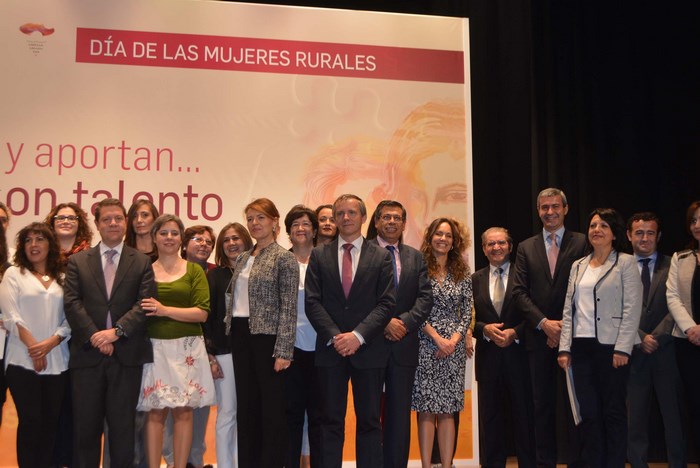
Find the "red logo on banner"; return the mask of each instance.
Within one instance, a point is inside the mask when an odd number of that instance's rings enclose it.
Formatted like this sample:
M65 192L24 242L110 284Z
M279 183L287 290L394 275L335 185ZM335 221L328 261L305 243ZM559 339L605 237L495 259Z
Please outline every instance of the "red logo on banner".
M39 32L43 36L45 36L53 34L55 30L54 28L48 28L40 23L25 23L19 27L19 30L26 35L30 35L35 32Z
M330 76L452 83L464 84L464 51L423 49L352 44L346 44L182 34L78 28L76 43L76 62L165 67Z

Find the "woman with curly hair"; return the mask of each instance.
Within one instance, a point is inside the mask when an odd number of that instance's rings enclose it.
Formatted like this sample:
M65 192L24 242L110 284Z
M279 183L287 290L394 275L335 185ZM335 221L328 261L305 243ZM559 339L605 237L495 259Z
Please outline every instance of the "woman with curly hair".
M83 250L90 248L93 234L87 221L87 214L81 207L72 202L58 204L49 212L44 221L50 228L54 232L64 258L64 264L67 264L68 258L72 255Z
M456 220L448 218L438 218L431 223L425 232L421 250L427 263L433 294L434 304L427 321L419 332L419 362L415 377L412 399L412 410L418 411L418 438L423 468L430 467L436 424L442 466L452 466L455 438L454 414L462 410L464 406L464 391L465 369L467 355L464 340L470 325L472 304L472 287L469 268L462 256L469 244L468 232Z
M18 234L13 266L7 268L0 286L0 308L3 312L4 326L9 332L6 360L6 379L18 413L17 442L17 459L20 467L36 467L49 466L55 439L59 414L66 384L69 353L66 339L71 332L64 313L63 294L63 278L64 266L61 260L61 251L54 234L46 224L35 222L22 229Z

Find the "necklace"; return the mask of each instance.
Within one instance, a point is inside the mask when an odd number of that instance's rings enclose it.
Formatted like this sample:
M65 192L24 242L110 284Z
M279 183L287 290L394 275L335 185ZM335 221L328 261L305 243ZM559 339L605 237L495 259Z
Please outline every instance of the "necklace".
M38 272L33 272L35 275L36 276L40 278L43 282L47 282L50 281L51 277L47 274L42 274Z

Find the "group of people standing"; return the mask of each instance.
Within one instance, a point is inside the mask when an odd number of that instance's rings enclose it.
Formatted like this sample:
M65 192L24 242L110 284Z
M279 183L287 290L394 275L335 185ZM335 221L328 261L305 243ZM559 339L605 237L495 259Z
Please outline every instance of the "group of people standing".
M509 261L514 244L506 228L492 227L482 234L482 249L490 264L473 275L475 303L476 377L478 382L481 453L482 466L504 466L508 450L506 421L511 419L518 466L556 466L557 462L575 466L625 466L626 459L633 467L646 467L648 459L651 398L655 393L662 415L668 466L687 466L687 447L700 447L699 403L697 398L700 319L700 261L697 254L700 237L700 200L688 206L685 228L692 239L687 250L678 251L670 258L656 251L661 234L661 220L652 212L635 213L626 223L618 211L610 208L593 209L588 218L586 235L565 229L564 220L569 208L565 192L552 187L539 193L536 205L544 230L519 244L514 265Z
M306 424L311 466L339 466L342 462L348 382L352 380L357 420L357 466L406 466L408 458L411 407L419 412L420 443L428 464L436 427L444 465L451 464L455 442L454 414L462 409L467 336L471 317L471 278L463 257L469 241L466 229L453 219L439 218L427 228L422 252L401 243L407 214L399 202L382 201L372 218L373 239L367 241L360 232L368 214L363 201L355 195L342 195L332 204L312 210L299 204L283 219L292 247L289 251L278 244L281 216L271 199L259 198L244 207L247 227L231 222L216 236L209 226L185 227L177 215L163 214L148 200L139 200L128 210L116 199L104 199L94 206L95 226L101 240L94 248L86 211L71 202L55 207L43 222L34 222L19 231L14 254L10 255L4 235L10 213L3 205L2 251L3 279L0 285L0 308L9 339L3 369L18 412L17 456L20 467L63 466L160 466L162 457L173 467L201 466L209 405L217 404L216 449L218 467L299 467ZM216 265L207 263L214 249Z
M311 467L342 466L348 386L352 381L356 427L357 467L406 467L409 457L411 410L416 411L422 467L430 467L436 433L442 467L451 466L456 442L455 416L464 408L465 365L475 336L479 407L480 459L482 466L506 466L506 420L511 418L519 466L553 466L558 462L591 466L645 466L648 443L649 400L654 387L664 420L669 465L685 466L685 433L700 447L697 364L700 345L700 263L697 253L700 236L700 201L690 205L686 222L692 247L667 258L656 251L662 224L654 213L637 213L626 223L615 209L596 209L589 215L587 236L563 227L569 204L563 191L550 187L536 197L543 231L519 244L514 265L509 262L514 243L505 227L490 227L480 237L489 265L471 275L464 256L471 240L465 227L452 218L437 218L426 228L420 251L402 243L408 213L398 201L383 200L370 217L366 238L361 234L368 217L364 201L350 193L314 210L297 204L283 219L271 199L259 198L244 207L246 225L227 223L217 237L209 226L185 226L176 215L162 214L147 200L137 200L128 211L116 198L99 201L93 214L100 241L94 248L86 212L72 202L56 206L45 219L20 229L12 256L4 239L10 211L0 205L1 312L9 338L2 368L18 411L17 458L20 466L99 466L105 438L104 461L115 467L148 466L202 466L209 405L217 404L216 453L218 467L299 467L306 427ZM283 224L292 246L288 251L277 243ZM683 428L681 403L687 405L692 425ZM634 255L624 253L630 241Z

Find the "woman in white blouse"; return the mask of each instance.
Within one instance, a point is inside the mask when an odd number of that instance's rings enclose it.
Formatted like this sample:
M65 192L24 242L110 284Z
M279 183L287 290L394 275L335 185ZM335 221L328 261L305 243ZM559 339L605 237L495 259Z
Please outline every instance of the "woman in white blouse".
M20 467L47 467L50 463L56 432L58 418L66 382L69 353L66 339L70 336L70 330L64 314L63 299L63 265L59 246L53 233L45 223L33 223L19 231L13 266L8 268L0 285L0 309L3 313L4 326L9 332L7 352L5 361L7 382L18 412L17 445L17 459Z

